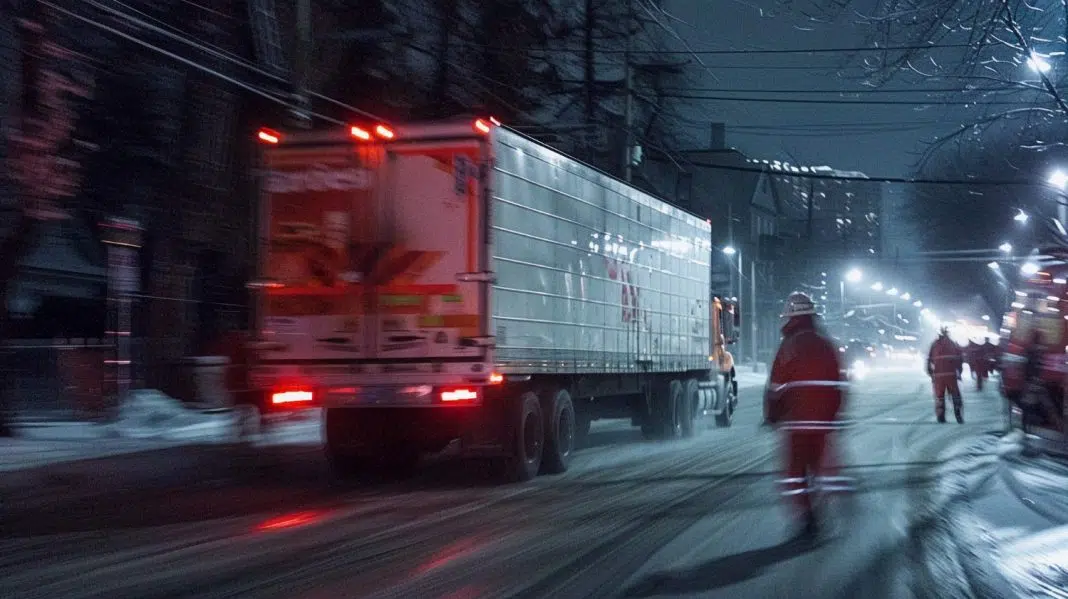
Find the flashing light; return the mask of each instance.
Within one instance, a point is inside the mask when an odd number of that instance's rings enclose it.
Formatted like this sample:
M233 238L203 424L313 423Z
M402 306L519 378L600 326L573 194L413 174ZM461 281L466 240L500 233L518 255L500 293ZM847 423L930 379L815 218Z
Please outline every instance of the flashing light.
M395 138L395 132L390 128L384 125L380 124L375 127L375 134L379 137L383 139L391 140Z
M491 123L483 119L476 119L473 124L474 129L478 132L485 134L489 134L491 127Z
M273 130L266 128L261 128L257 134L257 138L264 143L277 144L280 142L280 134Z
M304 390L290 390L292 391L277 392L272 395L271 402L275 405L286 405L302 403L309 403L314 400L314 396L313 392Z
M453 402L474 401L478 399L478 392L473 389L461 388L442 391L440 397L442 402Z
M368 141L372 139L371 133L365 129L357 126L351 126L350 132L353 137L358 139L362 141Z

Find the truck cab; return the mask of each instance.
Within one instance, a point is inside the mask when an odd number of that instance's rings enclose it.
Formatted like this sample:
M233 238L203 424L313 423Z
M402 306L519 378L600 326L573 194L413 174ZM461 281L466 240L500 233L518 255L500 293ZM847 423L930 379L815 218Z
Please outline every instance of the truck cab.
M734 411L737 405L737 385L734 355L729 351L728 346L737 343L741 326L740 308L736 300L723 296L717 295L712 297L712 313L710 317L712 345L712 354L708 359L716 366L712 370L719 375L714 386L717 396L714 402L715 407L711 412L715 417L717 426L729 426L732 420Z

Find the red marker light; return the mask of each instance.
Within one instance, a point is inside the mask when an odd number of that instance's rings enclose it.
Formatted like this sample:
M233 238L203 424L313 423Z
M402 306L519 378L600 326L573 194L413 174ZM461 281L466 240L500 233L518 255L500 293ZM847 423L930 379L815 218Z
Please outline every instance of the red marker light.
M273 130L265 128L263 128L258 131L257 136L260 141L271 144L278 144L280 141L280 137L279 133Z
M475 120L473 125L476 131L484 134L488 134L490 132L491 128L489 123L482 119Z
M503 383L504 379L504 375L499 373L491 373L489 380L490 384L498 384Z
M301 403L311 403L314 399L314 394L310 391L286 391L284 392L277 392L272 395L272 404L277 405L287 405Z
M380 124L376 126L375 131L376 135L383 139L391 140L395 138L395 133L392 129Z
M356 138L363 141L369 141L372 137L370 132L360 127L356 126L352 126L350 130L351 135Z
M442 402L453 402L472 401L477 400L478 396L477 391L472 389L456 389L452 390L442 391L440 395Z

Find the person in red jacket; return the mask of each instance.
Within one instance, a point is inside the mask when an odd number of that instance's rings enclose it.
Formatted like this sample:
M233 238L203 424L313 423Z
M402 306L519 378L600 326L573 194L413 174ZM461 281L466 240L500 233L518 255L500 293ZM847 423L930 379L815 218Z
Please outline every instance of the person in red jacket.
M929 352L927 363L927 373L932 379L934 391L936 416L939 423L945 423L945 396L948 392L952 397L955 416L958 423L963 423L962 398L958 383L961 377L963 362L963 354L961 348L949 337L947 327L942 327L939 336L932 345Z
M811 499L813 478L825 478L825 456L829 434L840 426L839 418L848 385L835 345L817 329L815 304L805 293L795 292L788 297L783 315L787 320L782 329L784 337L773 363L765 399L768 420L785 431L786 470L784 494L792 498L802 526L801 536L810 537L817 533L818 523Z

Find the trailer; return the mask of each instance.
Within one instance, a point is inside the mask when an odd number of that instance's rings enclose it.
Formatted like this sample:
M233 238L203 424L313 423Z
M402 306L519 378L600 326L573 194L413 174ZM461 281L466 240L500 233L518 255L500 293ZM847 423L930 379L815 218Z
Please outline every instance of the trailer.
M540 473L562 473L596 418L629 418L648 438L671 439L697 435L704 415L714 415L718 426L729 426L738 399L733 360L726 346L736 341L740 315L734 302L711 293L711 223L488 119L396 125L370 124L323 132L260 130L263 164L259 265L254 313L257 362L252 377L276 409L317 405L324 409L324 451L335 472L345 475L374 464L411 467L422 453L449 449L493 460L508 478L525 481Z

